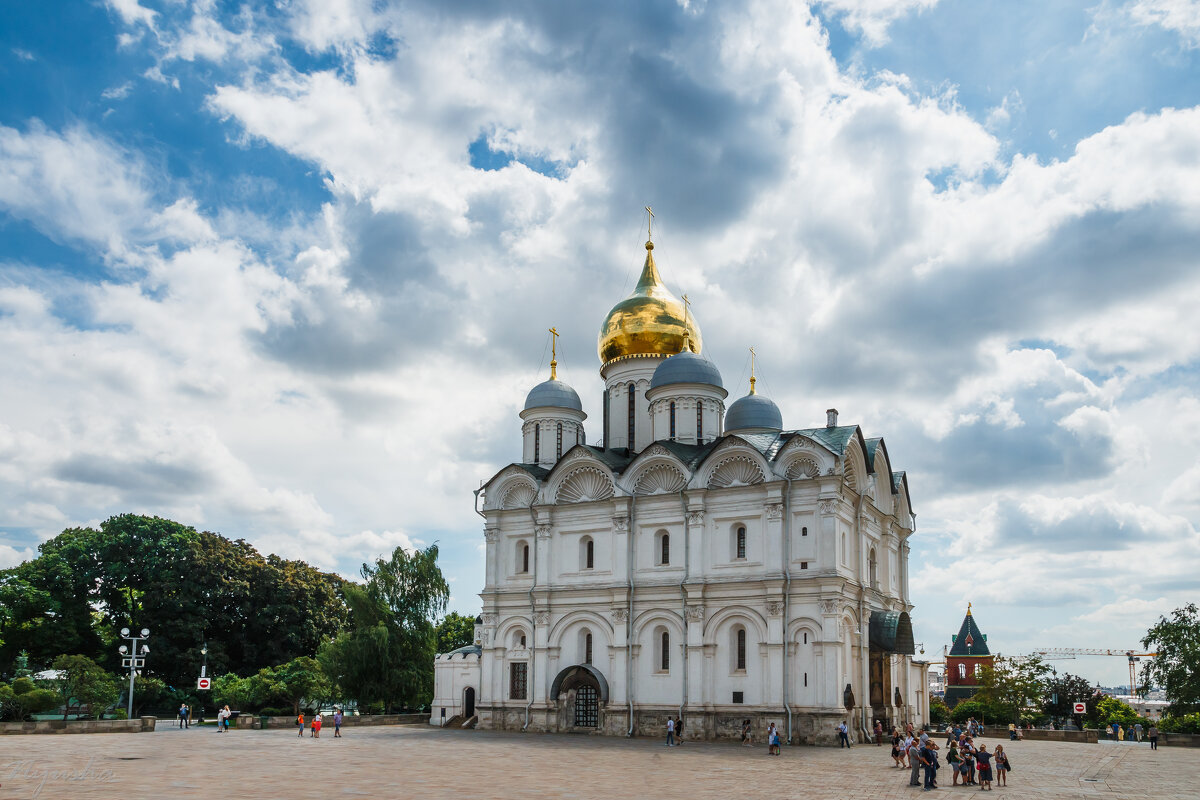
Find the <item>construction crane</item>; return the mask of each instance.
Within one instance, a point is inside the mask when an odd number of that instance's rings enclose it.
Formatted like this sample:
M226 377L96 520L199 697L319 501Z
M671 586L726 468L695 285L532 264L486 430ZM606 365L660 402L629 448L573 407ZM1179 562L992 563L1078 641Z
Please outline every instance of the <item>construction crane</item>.
M1129 685L1131 696L1135 694L1135 682L1136 664L1144 657L1156 657L1158 653L1141 653L1129 650L1076 648L1048 648L1033 651L1033 654L1041 656L1046 660L1063 659L1071 659L1081 656L1116 656L1128 658L1130 680Z

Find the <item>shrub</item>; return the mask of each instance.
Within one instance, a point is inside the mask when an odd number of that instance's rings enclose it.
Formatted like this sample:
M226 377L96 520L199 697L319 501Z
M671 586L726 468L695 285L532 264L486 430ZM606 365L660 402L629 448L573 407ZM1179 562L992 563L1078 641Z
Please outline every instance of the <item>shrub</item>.
M1159 723L1158 727L1165 732L1195 734L1200 734L1200 713L1192 713L1184 715L1175 715L1164 717Z

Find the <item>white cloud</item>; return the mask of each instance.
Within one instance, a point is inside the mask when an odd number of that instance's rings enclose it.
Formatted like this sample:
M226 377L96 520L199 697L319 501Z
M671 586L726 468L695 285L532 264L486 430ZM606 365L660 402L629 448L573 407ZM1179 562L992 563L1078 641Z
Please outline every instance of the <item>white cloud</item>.
M1157 25L1168 30L1176 31L1190 48L1200 47L1200 3L1195 0L1137 0L1127 7L1132 18L1141 25Z
M101 92L101 97L105 99L123 99L129 95L132 90L133 86L132 82L128 81L119 86L108 88Z
M910 13L923 11L934 7L939 0L817 0L817 4L826 8L842 16L843 23L848 30L860 32L868 43L878 46L888 41L887 29L892 22Z

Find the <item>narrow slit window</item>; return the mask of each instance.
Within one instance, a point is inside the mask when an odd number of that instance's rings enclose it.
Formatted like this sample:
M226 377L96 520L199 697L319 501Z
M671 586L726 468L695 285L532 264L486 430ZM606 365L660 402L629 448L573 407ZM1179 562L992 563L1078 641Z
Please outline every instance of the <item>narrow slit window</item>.
M660 537L660 565L670 565L670 541L669 534L663 533Z
M628 388L628 407L627 434L628 432L627 446L630 450L634 449L635 428L636 416L636 390L635 385L631 383Z
M696 415L696 440L697 444L703 443L703 420L702 418L703 414L701 402L697 402Z
M585 561L585 565L586 569L594 569L594 540L588 540L586 544Z
M584 664L592 664L592 634L588 633L585 637L585 643Z
M529 544L522 544L521 549L521 573L529 573Z
M540 424L535 422L534 456L534 462L536 463L540 461Z
M557 423L557 439L556 458L561 458L562 454L563 440L563 428L562 423Z
M660 670L663 672L668 672L670 667L670 638L668 632L663 631L660 636L661 657L660 658Z
M669 405L669 437L673 442L676 438L676 406L674 401L671 401Z
M736 536L735 557L743 561L746 557L746 530L744 526L739 526L736 531Z
M737 670L744 671L746 668L746 630L738 627L736 635L736 658Z

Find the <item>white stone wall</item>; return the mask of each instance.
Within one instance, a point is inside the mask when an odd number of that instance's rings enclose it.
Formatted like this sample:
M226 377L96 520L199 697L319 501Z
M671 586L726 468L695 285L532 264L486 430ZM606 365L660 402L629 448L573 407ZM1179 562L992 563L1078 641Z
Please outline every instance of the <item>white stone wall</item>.
M430 724L441 726L449 720L465 711L464 705L468 687L474 691L476 708L478 707L482 673L479 655L468 652L439 655L435 661L435 694L431 707Z

